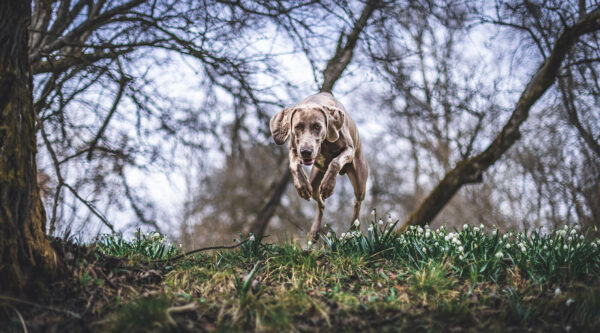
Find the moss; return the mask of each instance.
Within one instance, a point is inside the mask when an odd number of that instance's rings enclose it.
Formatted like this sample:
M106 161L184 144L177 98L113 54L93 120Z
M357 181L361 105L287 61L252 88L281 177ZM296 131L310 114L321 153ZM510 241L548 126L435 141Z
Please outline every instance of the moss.
M130 333L145 332L165 332L171 327L170 323L172 320L167 311L169 307L169 303L163 295L156 297L144 297L136 299L131 302L124 305L112 317L106 327L106 331L113 332L126 332Z

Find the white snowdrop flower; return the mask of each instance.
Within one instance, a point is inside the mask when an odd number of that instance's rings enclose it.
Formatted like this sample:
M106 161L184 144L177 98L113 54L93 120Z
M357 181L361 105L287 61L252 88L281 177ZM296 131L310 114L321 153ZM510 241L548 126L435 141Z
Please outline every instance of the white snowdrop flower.
M383 225L384 224L383 220L380 219L378 222L379 225Z
M182 244L180 242L179 247L180 248L182 248Z
M437 247L439 247L439 243L437 241L434 245Z
M523 246L521 246L520 249L522 252L526 252L526 248Z
M425 234L426 239L427 238L430 238L431 236L431 234L428 230Z
M492 231L492 235L495 236L497 235L498 231L499 230L495 229Z
M566 231L564 230L559 230L557 233L558 235L562 237L566 236Z
M563 247L564 250L567 250L568 248L569 247L565 244Z
M499 259L503 258L503 253L500 251L496 253L495 256L495 257Z
M562 292L560 288L561 287L557 287L554 292L554 293L556 296L561 294Z
M376 212L374 208L371 212L371 217L374 219L376 215Z
M508 249L510 249L511 245L508 243L504 246Z
M464 256L462 255L460 255L459 258L460 260L464 260Z
M581 229L581 226L578 224L574 226L574 229L579 230Z
M387 223L390 224L392 223L392 219L390 214L387 219Z
M479 228L483 230L485 226L481 223L479 226Z
M308 240L307 245L309 247L311 247L313 243L312 242L311 240Z
M249 240L250 241L255 241L255 237L256 236L252 235L248 238Z
M570 243L573 239L570 235L567 239Z
M346 237L346 233L344 232L342 232L340 236L341 239L344 239Z
M584 235L580 235L579 238L581 240L585 239L584 238Z
M478 227L474 227L473 229L475 232L479 232L480 230L480 228Z
M466 229L464 230L468 229L469 225L468 224L464 224L463 227L463 229Z
M476 244L474 244L474 248L477 249L478 247L478 245Z
M553 240L550 240L549 243L551 245L553 245Z
M444 238L445 241L449 241L450 239L450 238L447 234Z
M543 247L544 250L547 250L547 246L545 244Z
M427 253L427 251L426 247L423 247L422 250L423 253Z
M325 235L329 238L332 238L332 234L333 233L329 232Z
M373 226L370 226L370 228L369 226L367 230L370 232L374 231L373 230Z
M464 247L463 246L459 246L458 249L458 251L463 252L464 251Z
M566 306L570 306L571 304L576 303L574 302L576 301L571 298L569 298L565 303Z
M360 225L360 222L357 218L354 222L354 226L357 227L361 226Z
M595 248L597 247L597 243L591 243L591 246Z
M573 229L571 229L570 234L576 234L577 232L577 230Z
M505 240L508 238L508 234L504 234L503 237L504 241Z
M424 231L422 227L419 226L417 229L417 232L420 234L424 232L422 231Z
M567 230L565 229L568 229L568 225L564 225L563 228L563 229Z

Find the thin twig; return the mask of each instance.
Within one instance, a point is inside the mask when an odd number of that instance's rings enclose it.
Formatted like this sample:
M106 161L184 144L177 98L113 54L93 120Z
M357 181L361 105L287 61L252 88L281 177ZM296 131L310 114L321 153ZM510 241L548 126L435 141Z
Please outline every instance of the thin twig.
M79 194L71 185L64 183L64 187L65 187L70 190L73 195L81 202L97 217L110 229L113 234L115 232L114 227L107 219L103 214L103 213L98 210L93 203L81 197Z
M52 311L57 312L65 313L73 317L77 318L81 318L82 317L78 314L74 312L65 309L55 308L57 307L47 306L43 305L29 301L8 296L4 295L0 295L0 299L29 305L40 308Z
M128 80L126 75L123 71L119 59L116 59L120 72L121 76L119 80L119 85L117 93L111 108L108 113L103 123L94 138L90 142L88 151L87 156L87 160L90 161L93 156L93 152L100 139L102 138L107 127L114 114L118 108L120 102L126 87Z
M236 248L249 241L249 238L248 238L235 245L229 246L214 246L202 248L197 249L189 251L183 254L171 258L154 260L151 262L168 262L177 260L183 258L192 254L204 251L220 249L232 249ZM266 236L262 236L262 238L264 238L268 237L268 235Z
M10 308L15 311L18 317L22 327L24 333L28 333L28 330L25 322L23 317L16 307L8 303L0 303L0 306L5 306Z
M176 313L190 311L196 310L197 306L196 302L191 302L193 303L185 304L187 305L177 306L171 307L167 309L167 313Z

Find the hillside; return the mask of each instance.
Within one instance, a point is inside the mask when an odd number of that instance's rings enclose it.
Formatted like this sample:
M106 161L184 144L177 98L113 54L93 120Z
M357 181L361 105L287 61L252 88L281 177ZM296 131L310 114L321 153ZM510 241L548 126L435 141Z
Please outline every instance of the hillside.
M467 225L461 230L411 228L403 234L396 234L393 223L372 222L364 233L354 231L338 235L330 232L309 249L299 244L269 244L267 239L241 237L239 247L229 250L204 251L174 260L168 260L181 253L177 247L165 243L165 238L157 234L136 233L135 238L128 241L117 235L107 235L90 245L82 246L61 242L54 242L71 269L68 277L47 291L46 303L37 304L15 299L2 299L3 311L11 316L7 331L23 331L22 324L30 331L194 332L213 331L417 331L489 330L494 331L596 331L600 328L599 239L590 239L568 227L546 234L501 233Z

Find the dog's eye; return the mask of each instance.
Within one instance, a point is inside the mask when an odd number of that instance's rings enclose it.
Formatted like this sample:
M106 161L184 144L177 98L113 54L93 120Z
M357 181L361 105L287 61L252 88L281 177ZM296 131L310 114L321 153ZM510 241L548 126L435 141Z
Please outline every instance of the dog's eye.
M314 125L313 126L314 131L315 130L319 130L321 128L320 125L316 124Z
M303 129L303 125L301 124L299 124L295 126L295 130L302 130Z

